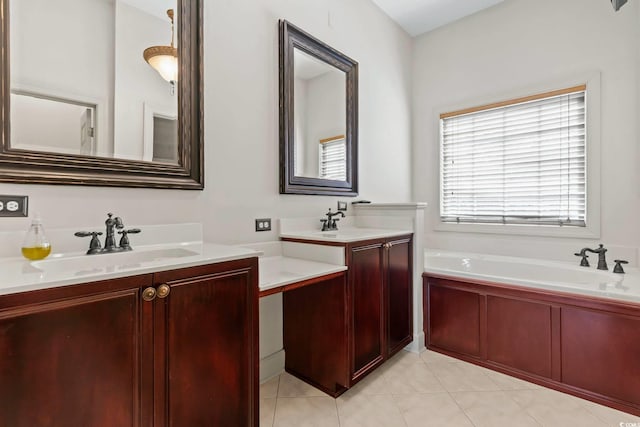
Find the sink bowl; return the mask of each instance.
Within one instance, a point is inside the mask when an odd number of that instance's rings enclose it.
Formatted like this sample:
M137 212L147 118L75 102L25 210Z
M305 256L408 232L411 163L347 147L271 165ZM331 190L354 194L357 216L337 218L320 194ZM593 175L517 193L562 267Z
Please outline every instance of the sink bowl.
M52 274L61 273L74 274L79 275L92 273L103 270L117 270L135 267L139 267L142 264L154 263L191 256L198 255L198 253L184 248L168 248L164 249L157 249L142 251L132 251L107 254L75 256L71 257L63 257L31 262L32 266L46 273Z

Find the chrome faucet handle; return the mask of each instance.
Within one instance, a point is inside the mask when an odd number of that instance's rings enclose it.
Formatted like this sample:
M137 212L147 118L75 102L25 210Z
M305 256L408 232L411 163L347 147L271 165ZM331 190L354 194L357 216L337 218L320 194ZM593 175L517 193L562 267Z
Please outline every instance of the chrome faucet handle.
M587 258L589 257L587 256L585 252L581 251L580 253L574 253L575 256L579 256L582 257L580 264L580 266L587 267L591 266L590 265Z
M132 229L126 230L124 230L117 232L122 236L119 243L119 247L123 250L132 250L128 236L130 234L137 234L141 232L141 230L136 228Z
M625 274L625 272L622 266L622 264L628 264L628 261L624 260L614 260L615 264L613 271L615 273L621 274Z
M88 255L95 254L101 251L101 245L100 241L98 237L104 233L100 232L94 232L81 231L73 234L77 237L87 237L91 236L92 238L89 245L89 249L87 252Z

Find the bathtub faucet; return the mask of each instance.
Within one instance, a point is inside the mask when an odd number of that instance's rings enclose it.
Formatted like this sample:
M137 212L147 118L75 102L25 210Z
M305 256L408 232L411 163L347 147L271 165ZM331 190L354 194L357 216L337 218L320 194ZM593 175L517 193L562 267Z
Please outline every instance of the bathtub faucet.
M589 262L586 262L586 256L586 252L589 252L598 254L598 262L597 269L602 270L608 270L605 254L608 250L602 245L604 244L599 244L599 247L596 249L587 248L583 248L578 255L584 257L580 265L584 266L583 262L585 262L587 267Z

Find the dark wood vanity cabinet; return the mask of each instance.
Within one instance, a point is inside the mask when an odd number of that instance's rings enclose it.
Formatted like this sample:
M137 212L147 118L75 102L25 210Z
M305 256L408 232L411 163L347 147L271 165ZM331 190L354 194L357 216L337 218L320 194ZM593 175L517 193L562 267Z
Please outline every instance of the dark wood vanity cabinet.
M209 265L72 286L0 296L0 425L13 427L56 426L137 426L141 427L215 425L258 426L257 257Z
M349 323L350 329L351 378L352 385L406 345L412 341L412 240L410 235L395 238L383 239L347 244L347 255L350 315Z
M440 352L635 414L640 416L640 388L637 383L640 376L640 305L585 296L477 281L424 275L424 327L428 348Z

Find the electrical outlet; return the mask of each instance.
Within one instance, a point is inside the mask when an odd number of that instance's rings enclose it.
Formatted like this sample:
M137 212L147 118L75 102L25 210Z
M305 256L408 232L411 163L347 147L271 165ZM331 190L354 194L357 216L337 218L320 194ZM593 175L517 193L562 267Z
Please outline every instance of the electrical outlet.
M338 201L337 204L337 210L340 211L347 211L347 202L343 201Z
M20 196L0 195L0 217L28 217L28 196Z
M270 231L271 229L271 218L265 218L261 219L255 219L255 231L257 232L266 231Z

